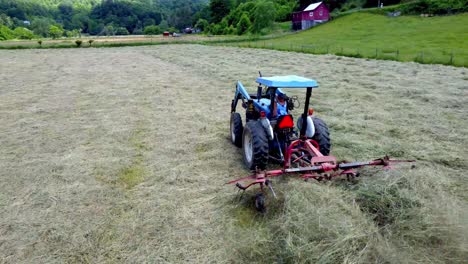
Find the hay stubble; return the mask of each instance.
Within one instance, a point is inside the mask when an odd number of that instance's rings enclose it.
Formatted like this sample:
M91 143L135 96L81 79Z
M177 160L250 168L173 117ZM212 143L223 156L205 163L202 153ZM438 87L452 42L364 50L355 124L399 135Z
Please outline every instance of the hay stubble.
M467 70L461 68L287 53L271 51L184 45L106 49L1 51L0 122L2 126L0 142L0 259L4 262L129 262L243 262L248 261L321 262L416 261L457 262L466 257L466 183L462 169L467 169ZM389 154L402 158L420 159L417 169L391 172L366 171L357 185L339 182L320 184L283 179L275 183L281 198L275 203L270 200L270 211L264 216L256 215L249 206L249 193L240 200L232 187L223 185L227 180L249 174L243 167L240 151L230 144L228 136L229 109L236 79L253 88L258 69L266 75L295 74L317 79L321 87L314 92L312 101L317 113L330 125L334 147L332 151L339 159L367 159ZM373 214L373 206L386 206L389 202L391 207L383 218ZM375 197L376 193L385 199L367 199L368 203L360 203L362 197ZM385 219L383 227L374 219ZM305 94L292 91L302 99ZM404 205L398 211L393 204ZM441 253L432 252L437 247Z

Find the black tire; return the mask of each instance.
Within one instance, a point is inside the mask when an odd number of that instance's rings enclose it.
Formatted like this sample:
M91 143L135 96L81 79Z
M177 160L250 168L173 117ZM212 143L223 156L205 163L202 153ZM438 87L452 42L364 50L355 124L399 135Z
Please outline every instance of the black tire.
M255 197L255 201L254 205L257 211L261 213L265 213L266 212L265 201L265 197L263 193L257 193Z
M312 139L316 141L319 145L320 151L324 156L328 156L330 154L331 146L331 142L328 127L324 121L319 118L315 117L313 117L313 121L315 128L315 133Z
M268 162L269 148L269 144L268 140L267 135L263 127L259 121L248 121L244 129L242 140L243 156L245 165L251 170L260 169L265 169Z
M243 127L241 116L239 113L231 113L230 127L230 131L231 141L234 145L238 147L242 147L242 143Z

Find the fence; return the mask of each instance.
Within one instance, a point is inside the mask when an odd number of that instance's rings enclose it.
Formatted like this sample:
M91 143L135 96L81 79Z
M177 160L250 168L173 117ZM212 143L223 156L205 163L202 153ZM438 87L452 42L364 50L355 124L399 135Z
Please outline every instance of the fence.
M457 66L466 67L466 56L458 55L453 51L445 52L421 51L414 53L409 52L398 49L383 49L377 48L373 49L353 48L335 45L297 45L291 42L289 43L276 43L264 41L251 41L249 42L233 43L227 44L242 47L268 49L284 51L297 52L313 54L332 54L342 56L360 58L367 58L383 60L406 61L412 61L424 64L439 64Z

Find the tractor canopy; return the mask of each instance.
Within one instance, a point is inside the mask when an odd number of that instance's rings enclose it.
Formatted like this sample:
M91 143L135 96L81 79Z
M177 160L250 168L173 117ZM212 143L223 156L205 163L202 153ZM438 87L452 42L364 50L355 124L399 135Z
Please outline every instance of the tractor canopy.
M318 83L314 80L299 76L293 75L289 75L287 76L282 76L262 77L258 77L256 80L257 83L264 85L268 87L285 88L316 88L318 87Z

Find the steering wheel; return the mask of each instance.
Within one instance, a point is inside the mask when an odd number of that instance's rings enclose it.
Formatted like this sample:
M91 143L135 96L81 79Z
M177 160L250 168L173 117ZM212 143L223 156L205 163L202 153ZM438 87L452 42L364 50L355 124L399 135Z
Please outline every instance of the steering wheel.
M296 108L300 107L300 103L298 99L298 96L294 95L296 96L293 96L289 97L289 98L292 103L294 107L295 108Z

